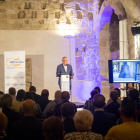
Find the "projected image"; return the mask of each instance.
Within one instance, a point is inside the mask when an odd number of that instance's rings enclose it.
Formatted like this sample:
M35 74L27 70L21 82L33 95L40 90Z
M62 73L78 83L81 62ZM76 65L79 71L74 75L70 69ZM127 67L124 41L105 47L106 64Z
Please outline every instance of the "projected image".
M140 61L134 61L136 60L132 61L120 61L114 60L112 61L113 65L112 64L113 68L113 82L140 82Z

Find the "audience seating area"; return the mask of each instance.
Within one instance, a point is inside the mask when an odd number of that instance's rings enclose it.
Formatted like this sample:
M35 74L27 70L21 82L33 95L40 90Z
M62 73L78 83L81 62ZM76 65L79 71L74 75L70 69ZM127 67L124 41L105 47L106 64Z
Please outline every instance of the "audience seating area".
M139 91L135 88L128 90L128 96L122 100L120 98L120 90L116 87L110 94L110 98L107 102L104 96L100 94L100 87L95 87L89 94L92 96L85 103L82 110L78 110L76 105L69 101L70 97L69 93L65 91L63 92L57 90L54 94L54 100L49 100L49 90L45 89L42 90L41 95L36 94L36 87L31 86L28 93L21 89L17 91L12 87L9 88L9 94L4 94L1 90L0 95L0 140L140 140L140 114ZM78 105L81 106L81 104Z

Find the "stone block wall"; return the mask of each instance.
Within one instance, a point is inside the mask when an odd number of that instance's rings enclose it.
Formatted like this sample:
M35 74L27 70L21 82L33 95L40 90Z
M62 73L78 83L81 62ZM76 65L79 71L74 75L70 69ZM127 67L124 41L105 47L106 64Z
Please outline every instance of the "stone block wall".
M111 17L110 25L109 32L109 38L110 52L114 52L118 50L119 50L119 20L116 14L115 15L114 11Z
M32 84L32 63L31 58L26 58L26 92L28 92L30 87Z
M108 68L108 60L110 60L111 52L110 53L109 38L109 31L110 23L106 23L102 29L99 35L99 53L101 60L100 59L99 64L101 67L100 71L100 75L102 75L106 80L101 82L102 92L102 93L106 98L107 100L109 97L110 89L110 85L108 79L109 79Z
M9 0L1 2L0 3L0 29L3 30L45 30L68 29L72 29L75 27L75 23L78 17L78 14L75 15L75 9L76 7L74 2L72 3L71 4L69 0L69 4L63 2L55 1L49 1L42 0L44 1L38 0L17 0L11 1L13 0ZM65 6L65 10L64 8Z
M128 22L129 36L130 54L130 58L134 58L134 39L131 33L131 27L134 20L136 20L134 13L134 9L140 2L140 0L118 0L119 4L116 4L116 0L82 0L84 1L79 0L75 1L71 0L36 0L8 0L0 2L0 30L73 30L75 33L75 45L76 55L75 53L77 76L77 81L90 81L95 80L101 88L101 80L102 82L102 89L107 93L113 86L107 83L106 79L108 78L107 60L113 57L118 58L119 51L118 42L118 23L117 19L114 14L114 20L112 16L112 23L109 28L109 24L105 24L105 25L99 35L100 12L108 5L112 7L119 18L126 18L127 15ZM28 82L31 81L30 64L31 61L28 60L27 65L28 70L26 75ZM109 13L112 11L110 11L105 14L107 15ZM29 83L28 84L27 87L29 87Z

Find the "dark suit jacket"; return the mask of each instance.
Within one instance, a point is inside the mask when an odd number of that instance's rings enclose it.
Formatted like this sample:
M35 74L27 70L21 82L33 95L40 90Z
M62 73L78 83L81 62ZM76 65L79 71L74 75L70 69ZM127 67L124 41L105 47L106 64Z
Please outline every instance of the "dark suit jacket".
M22 119L22 114L13 110L9 108L6 108L2 110L2 111L8 119L8 125L6 129L7 134L9 131L9 129L13 123L18 121Z
M42 113L43 112L48 103L52 101L50 100L49 100L46 98L40 98L42 99L38 100L38 102L41 108Z
M92 126L92 132L94 132L102 135L103 137L106 136L106 135L110 128L116 125L116 123L117 119L115 115L110 113L106 113L105 111L95 111L94 114L94 120Z
M114 101L112 102L105 107L104 110L109 113L115 114L117 118L119 118L118 109L120 108L120 104L116 101Z
M38 120L34 117L30 116L26 117L25 117L21 120L13 124L10 130L10 131L9 135L10 139L15 140L45 140L44 135L43 137L42 126L42 121Z
M61 88L61 83L60 79L61 73L65 73L69 74L70 76L75 75L73 73L72 66L69 64L67 64L67 72L65 72L65 70L63 64L63 63L59 65L58 64L56 72L56 76L59 77L58 82L59 87ZM71 86L71 81L70 83ZM70 79L71 80L71 76Z
M63 101L55 106L54 115L55 116L61 118L61 113L60 112L61 106L65 103L70 101L66 100L63 100ZM75 104L73 104L75 108L75 112L77 112L77 108Z
M63 122L65 131L65 134L75 132L77 131L75 126L74 121L72 118L65 118Z
M35 93L32 93L32 95L33 95L36 102L36 103L40 103L38 102L43 98L41 96Z

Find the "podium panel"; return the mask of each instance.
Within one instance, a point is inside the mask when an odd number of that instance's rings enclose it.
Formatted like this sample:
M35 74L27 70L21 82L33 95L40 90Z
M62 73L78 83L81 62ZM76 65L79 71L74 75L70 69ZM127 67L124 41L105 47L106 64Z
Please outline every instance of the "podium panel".
M70 79L69 75L61 75L61 91L63 92L64 91L68 91L70 94Z

